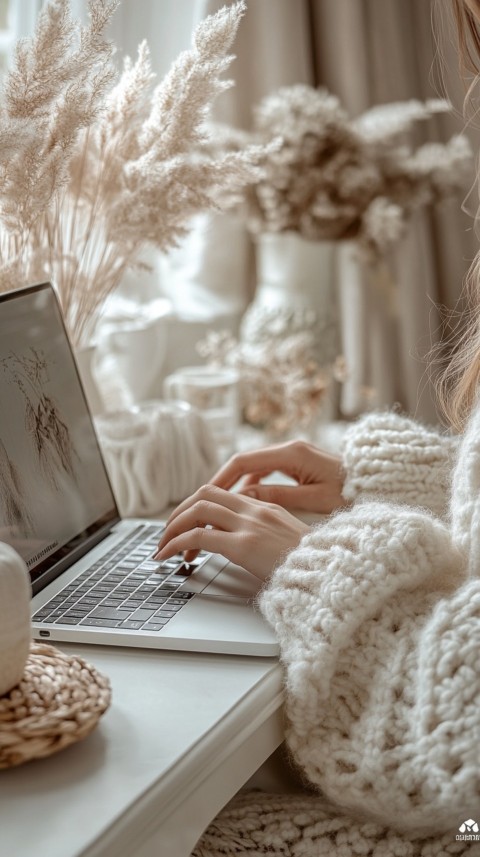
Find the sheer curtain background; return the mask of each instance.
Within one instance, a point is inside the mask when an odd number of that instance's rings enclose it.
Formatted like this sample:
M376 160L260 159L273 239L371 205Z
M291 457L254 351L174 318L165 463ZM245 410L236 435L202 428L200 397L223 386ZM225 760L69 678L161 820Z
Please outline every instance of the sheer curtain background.
M435 50L431 19L433 2L413 0L249 0L235 46L236 59L230 69L236 87L221 96L216 105L214 118L242 127L250 127L252 104L279 87L300 82L324 86L337 95L353 117L375 103L439 96L431 74ZM337 249L338 293L342 346L351 373L340 400L340 414L350 418L373 404L365 391L375 389L374 406L399 403L408 411L432 423L437 419L433 390L424 356L440 338L441 320L438 305L454 308L461 292L463 276L476 248L472 219L461 212L461 198L418 216L392 262L400 297L395 315L365 276L344 258L345 250L340 243ZM172 311L162 375L179 365L200 361L194 346L209 328L235 330L253 293L255 278L253 246L242 224L231 216L198 216L186 241L165 259L153 258L153 272L141 283L135 274L127 279L122 293L146 301L161 293L169 299ZM115 15L111 34L119 49L119 59L125 54L135 55L139 42L146 38L151 49L153 69L161 76L180 51L189 45L193 24L231 0L195 0L181 4L173 0L123 0ZM464 127L461 118L440 116L421 126L421 139L444 140ZM456 76L454 47L446 42L451 97L460 114L464 92ZM73 0L73 11L84 14L86 0ZM476 132L471 138L476 152Z
M217 105L218 118L248 128L252 104L277 87L298 82L324 86L337 95L353 117L374 104L414 98L426 99L438 95L431 72L436 48L432 31L432 3L413 0L266 0L251 0L236 43L237 60L231 70L237 85ZM436 407L424 355L440 337L440 315L436 305L455 306L460 293L464 274L475 247L471 218L461 213L461 198L417 217L406 240L392 259L399 296L397 313L393 315L370 282L349 266L341 264L345 249L338 245L338 290L343 348L352 377L343 390L341 405L344 415L353 416L368 406L367 389L376 390L375 406L398 402L409 411L428 421L436 420ZM422 128L420 133L433 139L445 139L462 129L463 120L439 116ZM196 14L200 18L220 7L223 0L196 0ZM455 74L451 73L451 96L460 110L464 94ZM454 47L447 42L447 64L455 70ZM243 282L244 298L248 300L248 291ZM208 285L208 271L204 271L204 283Z

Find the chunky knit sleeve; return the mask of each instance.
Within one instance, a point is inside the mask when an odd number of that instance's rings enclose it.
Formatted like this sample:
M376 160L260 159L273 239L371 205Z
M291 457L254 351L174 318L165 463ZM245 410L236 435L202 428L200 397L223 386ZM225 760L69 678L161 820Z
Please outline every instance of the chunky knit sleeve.
M411 834L430 835L450 831L454 836L463 820L479 817L480 799L480 580L466 579L464 553L454 546L447 527L427 512L387 503L365 502L337 514L310 531L276 571L260 599L261 610L277 632L286 673L287 740L293 756L311 782L336 806Z
M345 436L343 446L343 462L346 475L343 493L346 500L381 498L426 508L442 518L448 506L449 482L453 465L452 461L457 445L457 439L425 427L411 419L392 412L368 414L350 427Z

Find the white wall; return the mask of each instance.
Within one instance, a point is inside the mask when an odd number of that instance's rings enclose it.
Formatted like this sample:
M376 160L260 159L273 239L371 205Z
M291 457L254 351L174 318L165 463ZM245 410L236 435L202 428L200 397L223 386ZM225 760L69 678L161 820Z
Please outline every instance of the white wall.
M111 36L118 49L120 59L125 55L135 56L138 45L143 39L147 40L151 53L153 70L160 77L164 75L179 52L189 46L194 20L195 4L194 0L122 0L119 8L115 14L110 31ZM85 0L76 0L78 4Z
M120 62L125 55L135 56L140 42L146 39L151 51L153 69L157 75L163 76L180 51L189 46L195 18L196 0L121 0L119 7L113 17L109 32L110 37L118 49L118 55ZM24 34L32 32L36 11L48 0L11 0L18 22L18 32ZM85 21L88 7L87 0L70 0L70 6L74 17Z

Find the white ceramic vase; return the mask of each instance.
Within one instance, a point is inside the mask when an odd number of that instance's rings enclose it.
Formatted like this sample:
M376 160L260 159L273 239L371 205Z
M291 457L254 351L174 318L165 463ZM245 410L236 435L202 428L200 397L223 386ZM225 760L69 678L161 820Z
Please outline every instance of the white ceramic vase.
M329 241L319 242L307 241L294 232L264 233L258 236L256 247L257 286L254 298L243 318L240 333L242 341L254 345L273 339L283 339L287 336L301 332L312 332L315 342L315 357L321 366L329 366L338 354L338 325L335 288L335 251L338 243Z
M75 348L75 358L80 378L90 411L94 415L103 413L105 409L101 393L95 377L95 364L96 348L94 344Z
M29 577L25 564L19 555L7 544L0 542L0 696L6 693L18 684L23 674L30 648L31 633L30 610L30 601L31 595Z

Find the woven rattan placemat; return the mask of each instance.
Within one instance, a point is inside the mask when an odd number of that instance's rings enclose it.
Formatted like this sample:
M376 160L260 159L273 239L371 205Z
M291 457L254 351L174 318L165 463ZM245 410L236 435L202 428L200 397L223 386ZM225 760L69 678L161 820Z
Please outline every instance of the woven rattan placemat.
M93 730L99 719L110 704L111 694L109 681L91 665L78 656L65 654L51 645L32 643L22 679L19 684L8 693L0 697L0 769L18 765L32 759L48 756L84 738Z

